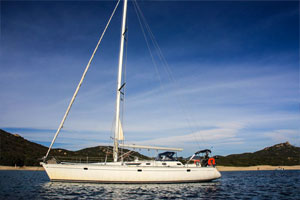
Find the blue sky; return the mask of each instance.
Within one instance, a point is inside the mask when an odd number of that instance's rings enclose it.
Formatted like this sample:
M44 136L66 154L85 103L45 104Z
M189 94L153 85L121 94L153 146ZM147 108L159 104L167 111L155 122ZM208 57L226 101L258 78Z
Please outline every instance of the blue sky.
M138 2L165 57L175 81L170 81L169 76L162 64L158 63L157 70L153 65L132 4L129 1L128 16L128 57L126 65L126 99L123 126L126 142L144 145L153 145L183 147L185 152L180 155L186 156L202 148L213 148L214 154L225 155L234 153L251 152L278 143L288 141L293 145L300 146L299 83L299 2L295 1L140 1ZM45 145L49 145L94 48L116 3L111 1L1 1L1 19L0 128L21 135L25 138ZM73 150L103 144L111 144L112 126L114 117L117 68L120 37L121 5L116 13L96 55L63 129L54 146Z

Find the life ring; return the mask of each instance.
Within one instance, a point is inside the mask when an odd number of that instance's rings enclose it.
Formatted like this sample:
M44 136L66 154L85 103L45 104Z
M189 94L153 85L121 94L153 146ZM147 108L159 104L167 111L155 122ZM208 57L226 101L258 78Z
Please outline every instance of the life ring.
M209 166L213 165L213 167L216 163L214 158L209 158L208 163L208 165L211 165Z
M199 165L200 161L201 160L194 160L194 164L197 165Z

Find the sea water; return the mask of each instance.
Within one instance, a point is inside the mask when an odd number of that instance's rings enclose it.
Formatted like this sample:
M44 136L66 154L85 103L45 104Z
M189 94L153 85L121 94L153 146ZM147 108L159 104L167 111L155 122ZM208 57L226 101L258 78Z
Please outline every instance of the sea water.
M211 182L199 183L177 184L112 184L78 183L50 182L44 171L0 171L0 199L127 199L218 199L300 199L300 170L289 171L251 171L229 172L222 172L222 178Z

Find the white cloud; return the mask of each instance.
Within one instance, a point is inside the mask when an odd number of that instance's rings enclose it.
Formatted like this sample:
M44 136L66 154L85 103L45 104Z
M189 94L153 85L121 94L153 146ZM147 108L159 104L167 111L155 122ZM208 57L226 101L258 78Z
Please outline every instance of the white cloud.
M236 137L237 133L242 127L242 125L232 124L224 124L220 125L215 128L199 131L193 133L187 134L183 134L176 136L161 137L153 139L148 140L136 141L127 141L130 143L135 143L147 145L164 145L168 146L177 145L183 145L189 143L194 143L196 139L197 140L201 140L201 142L216 143L232 141L237 138Z

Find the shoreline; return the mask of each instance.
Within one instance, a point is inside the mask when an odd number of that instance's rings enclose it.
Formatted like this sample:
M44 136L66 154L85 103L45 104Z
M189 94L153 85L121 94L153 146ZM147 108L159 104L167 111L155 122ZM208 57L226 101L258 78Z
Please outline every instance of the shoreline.
M300 170L300 165L288 166L279 166L263 165L259 165L257 166L240 167L228 166L217 166L217 169L220 171L255 171L272 170Z
M216 168L220 171L251 171L276 170L300 170L300 165L290 166L279 166L263 165L259 165L257 166L242 167L224 166L217 166ZM0 170L18 170L37 171L44 171L43 167L39 166L25 166L21 167L9 166L0 166Z
M24 167L15 166L17 167L13 166L0 166L0 171L3 170L19 170L34 171L44 171L44 168L40 166L22 166Z

